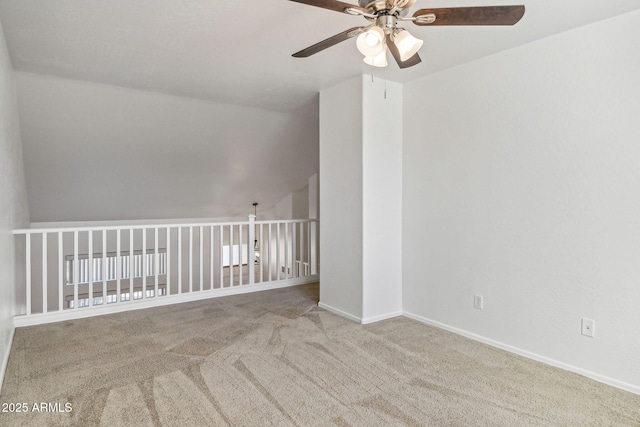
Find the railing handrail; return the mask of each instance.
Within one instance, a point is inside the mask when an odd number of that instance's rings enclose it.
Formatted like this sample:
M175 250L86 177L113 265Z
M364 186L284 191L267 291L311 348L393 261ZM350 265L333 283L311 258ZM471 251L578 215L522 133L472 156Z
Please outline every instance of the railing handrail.
M257 225L264 224L273 224L313 222L319 222L319 219L297 219L293 220L274 220L252 221L222 222L186 223L150 224L146 225L138 224L111 226L96 226L74 227L33 228L12 230L14 235L38 234L49 233L85 231L107 231L128 230L132 229L137 230L161 228L196 227L221 226L229 226L253 224Z

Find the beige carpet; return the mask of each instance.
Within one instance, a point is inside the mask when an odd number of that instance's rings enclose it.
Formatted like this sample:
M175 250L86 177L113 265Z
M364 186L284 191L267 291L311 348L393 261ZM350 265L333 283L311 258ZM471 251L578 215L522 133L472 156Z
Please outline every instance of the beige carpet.
M396 318L364 327L317 308L318 285L310 285L26 328L17 330L0 399L2 403L28 403L28 413L0 413L0 425L157 426L290 426L535 426L640 426L640 397L404 318ZM33 405L40 402L51 403L47 409L61 412L33 412ZM64 413L67 402L73 410Z

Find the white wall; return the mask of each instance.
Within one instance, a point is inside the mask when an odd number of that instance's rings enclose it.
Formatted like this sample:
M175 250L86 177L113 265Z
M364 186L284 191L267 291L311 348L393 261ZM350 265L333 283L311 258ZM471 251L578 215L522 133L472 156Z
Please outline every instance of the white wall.
M29 225L29 215L23 166L22 149L16 99L13 71L7 50L3 31L0 25L0 386L3 377L10 348L13 329L14 299L16 278L15 251L13 229L25 227Z
M275 215L275 219L282 220L288 220L292 219L293 215L292 211L293 201L293 194L289 193L277 203L274 207Z
M320 251L322 259L322 283L320 293L320 302L322 306L364 323L372 322L401 314L402 276L401 268L402 250L401 244L402 174L402 85L362 75L320 93L320 216L322 220L320 231Z
M401 314L402 310L402 138L402 115L403 93L401 84L395 83L364 75L362 79L363 91L363 149L362 154L363 176L363 210L362 214L363 240L363 322L366 323Z
M292 219L309 219L309 187L308 185L303 188L293 193L292 204Z
M355 320L360 320L362 313L362 106L362 78L359 76L320 92L320 217L322 221L320 228L320 245L322 285L320 287L320 305L341 313Z
M640 89L640 12L635 12L526 45L407 84L404 89L403 238L404 271L403 308L408 313L469 334L640 393L640 342L637 329L640 324ZM582 316L596 320L596 337L590 338L580 335ZM473 293L483 294L485 310L473 309Z
M277 203L274 206L275 219L280 220L303 219L309 219L309 186L307 185L301 189L288 194Z

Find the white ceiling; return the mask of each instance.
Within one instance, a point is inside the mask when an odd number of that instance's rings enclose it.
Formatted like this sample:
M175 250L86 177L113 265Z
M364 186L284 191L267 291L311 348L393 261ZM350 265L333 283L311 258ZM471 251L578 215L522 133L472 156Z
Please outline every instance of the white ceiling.
M247 116L225 114L224 121L212 117L209 132L214 133L218 123L226 129L245 128L246 139L276 150L280 139L296 155L296 148L291 139L283 136L287 122L295 122L299 114L308 116L320 90L359 74L366 73L399 82L405 82L544 37L640 8L637 0L539 0L535 1L501 0L418 0L411 11L424 7L474 6L510 4L523 4L527 7L523 19L514 27L416 27L409 23L404 25L425 42L420 52L423 63L401 71L394 62L384 70L364 65L352 39L305 59L292 58L291 54L348 28L366 24L365 19L285 0L55 0L0 0L0 16L13 66L16 71L154 92L222 104L269 110L283 115L282 128L268 136L257 126L246 126ZM52 172L37 172L34 165L43 166L32 156L46 146L53 132L60 141L74 137L74 132L59 123L75 126L72 115L56 122L54 112L45 113L36 107L43 99L30 92L30 105L20 105L29 189L42 187ZM303 171L283 166L263 176L265 183L279 188L270 193L267 204L305 184L299 176L317 171L317 164ZM191 158L185 160L181 166L189 176L189 165L200 156L209 155L216 150L198 151L198 133L190 129L186 120L177 120L174 126L185 126L180 144L194 147ZM309 153L309 146L317 143L317 120L304 119L304 129L297 128L295 137L302 153ZM212 206L225 204L215 200L206 202L187 201L182 215L205 217L219 214ZM206 185L225 187L227 192L238 192L251 186L250 182L234 182L223 177L199 172ZM31 211L42 221L69 219L105 219L94 213L74 216L71 210L56 216L47 214L47 205ZM259 165L259 159L247 159L246 170L252 170ZM153 206L157 217L170 217L170 211L158 212L159 206ZM230 139L217 138L216 147L223 149ZM29 77L25 77L18 91L24 91ZM149 211L141 209L135 216L149 216ZM86 127L91 128L91 117L84 117ZM247 195L241 203L248 205L251 196Z
M639 8L638 0L535 0L455 0L418 0L411 11L423 7L523 4L527 7L523 19L514 27L417 27L407 22L406 27L426 41L420 52L424 62L410 69L400 70L394 63L386 69L374 69L362 63L353 39L305 59L291 57L292 53L351 27L367 24L365 19L285 0L55 0L0 0L0 14L14 68L18 70L192 97L285 111L306 103L319 90L361 73L375 73L381 77L400 82L404 82L524 43Z

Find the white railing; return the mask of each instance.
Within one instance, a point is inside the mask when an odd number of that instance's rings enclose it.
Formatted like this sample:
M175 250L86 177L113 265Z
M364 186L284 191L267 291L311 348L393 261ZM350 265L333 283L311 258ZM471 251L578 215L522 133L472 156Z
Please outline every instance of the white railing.
M319 280L319 224L317 220L257 221L251 214L247 222L145 225L15 230L19 269L25 273L18 276L16 325L42 323L130 309L174 303L311 282Z

